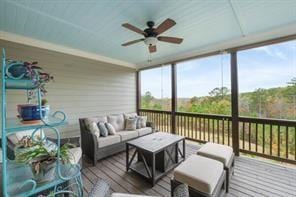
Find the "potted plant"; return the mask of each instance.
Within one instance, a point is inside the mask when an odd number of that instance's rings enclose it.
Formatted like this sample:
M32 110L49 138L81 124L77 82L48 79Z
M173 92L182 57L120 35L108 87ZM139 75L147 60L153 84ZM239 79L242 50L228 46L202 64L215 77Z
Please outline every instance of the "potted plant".
M10 62L6 70L6 77L14 79L27 79L32 80L33 86L39 88L41 93L42 98L47 92L45 85L54 79L52 75L45 73L41 67L37 66L38 62ZM17 109L19 114L19 117L25 122L23 123L42 119L40 118L47 118L49 113L49 105L47 105L47 100L42 101L42 108L40 113L40 109L38 104L32 104L31 101L36 98L36 91L31 89L28 93L28 104L17 105ZM42 117L41 115L42 112Z
M60 155L59 159L57 154L58 148L56 144L50 141L42 142L35 142L28 136L24 136L19 142L16 148L15 152L15 156L16 162L20 164L30 164L34 178L37 183L41 183L53 180L56 176L56 164L57 160L65 164L70 162L71 156L68 150L74 146L73 144L67 143L60 147Z

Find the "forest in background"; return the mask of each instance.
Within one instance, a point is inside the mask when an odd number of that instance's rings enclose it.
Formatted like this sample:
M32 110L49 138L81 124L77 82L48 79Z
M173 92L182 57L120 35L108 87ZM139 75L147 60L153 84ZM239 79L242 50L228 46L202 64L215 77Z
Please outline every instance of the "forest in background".
M261 88L257 89L252 92L239 93L239 110L240 116L267 118L296 120L296 77L288 82L286 87L280 87L265 89ZM189 112L210 114L231 115L231 99L230 90L226 87L212 89L207 96L187 98L177 98L177 110L181 112ZM171 98L164 98L160 99L153 96L151 92L147 91L141 98L141 109L149 109L171 111Z
M283 119L294 120L296 119L296 77L289 81L285 87L280 87L265 89L261 88L257 89L252 92L239 93L239 110L240 116L259 118ZM244 142L243 141L242 130L241 125L239 133L241 146L244 143L248 145L249 141L253 150L257 141L258 147L258 151L262 152L263 146L267 149L272 146L272 154L275 155L280 154L282 158L287 151L291 159L295 158L296 136L295 128L291 127L287 130L285 127L281 127L266 125L265 128L265 132L262 124L258 124L256 133L256 125L252 124L250 134L246 127ZM231 115L231 99L230 90L225 87L221 88L215 88L206 96L187 98L177 98L177 110L181 112L187 112L207 114ZM148 90L141 98L141 108L146 109L170 111L171 109L171 98L157 99ZM192 120L186 118L184 124L178 125L188 138L192 128L186 127L186 123L190 125ZM160 129L162 125L167 125L168 128L170 124L165 118L164 120L160 119L156 124ZM208 124L201 123L200 128L206 128L207 131ZM214 127L217 128L217 123L214 123ZM228 137L226 133L224 137ZM286 136L288 131L288 138ZM196 132L202 132L197 130Z

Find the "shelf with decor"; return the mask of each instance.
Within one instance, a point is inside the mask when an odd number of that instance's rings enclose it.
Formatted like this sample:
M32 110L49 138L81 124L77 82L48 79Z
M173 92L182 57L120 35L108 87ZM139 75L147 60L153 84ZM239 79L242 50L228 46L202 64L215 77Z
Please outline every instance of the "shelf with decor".
M82 196L82 182L79 164L70 163L70 155L68 151L71 145L67 143L61 146L60 133L57 127L67 125L66 114L60 111L50 114L49 107L43 104L42 98L45 92L45 84L51 80L52 76L42 71L41 67L37 66L38 62L7 61L5 55L5 51L3 48L2 53L2 96L2 122L1 126L2 134L2 188L3 196L27 196L44 194L48 195L65 194L71 194L75 196ZM27 102L32 102L34 97L36 104L23 104L17 106L18 116L14 118L7 118L6 105L6 95L9 90L27 90ZM14 150L15 160L9 160L7 156L7 136L29 131L30 135L24 136L17 142L17 146ZM56 136L56 142L49 141L45 134L44 130L51 130Z

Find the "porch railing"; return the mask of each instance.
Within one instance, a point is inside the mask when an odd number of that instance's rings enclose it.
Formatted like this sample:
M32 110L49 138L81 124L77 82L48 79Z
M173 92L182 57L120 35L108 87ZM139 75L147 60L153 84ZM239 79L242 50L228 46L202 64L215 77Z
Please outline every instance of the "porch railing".
M239 117L239 141L240 152L264 157L280 161L292 163L296 164L296 121L271 119ZM175 133L183 136L188 139L203 143L208 142L213 142L232 146L232 120L231 116L221 115L201 114L195 113L175 112ZM167 132L173 132L172 129L172 112L168 111L151 110L141 109L139 113L148 117L148 121L153 121L157 130Z

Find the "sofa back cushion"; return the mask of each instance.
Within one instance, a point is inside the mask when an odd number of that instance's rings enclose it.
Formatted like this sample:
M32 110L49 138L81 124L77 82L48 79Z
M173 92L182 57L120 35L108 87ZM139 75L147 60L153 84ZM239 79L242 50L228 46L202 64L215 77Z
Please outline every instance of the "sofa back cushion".
M124 118L123 114L118 114L116 115L111 115L107 117L109 123L114 127L116 131L119 131L124 130L125 126Z
M103 122L103 123L107 122L107 117L105 116L95 116L97 117L84 118L83 120L85 128L89 131L93 133L95 133L99 131L96 129L95 128L93 125L95 125L92 123L95 123L97 125L98 122Z
M133 112L134 113L124 113L124 118L126 119L133 118L137 117L137 113Z

